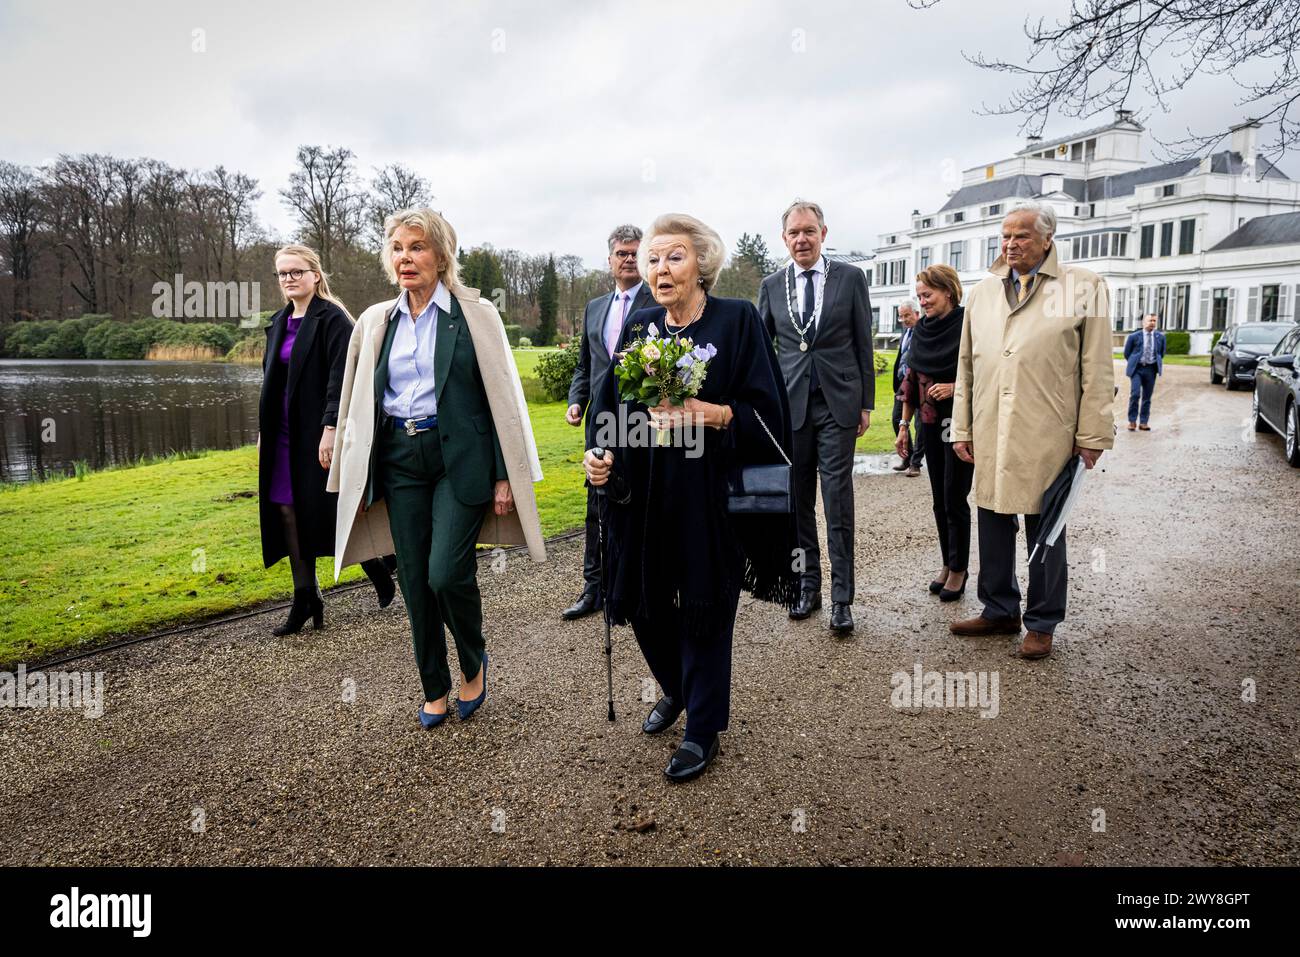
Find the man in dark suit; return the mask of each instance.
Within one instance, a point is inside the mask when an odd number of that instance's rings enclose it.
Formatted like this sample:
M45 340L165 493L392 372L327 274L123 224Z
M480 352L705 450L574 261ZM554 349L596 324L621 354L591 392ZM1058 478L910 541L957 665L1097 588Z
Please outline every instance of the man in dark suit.
M1151 430L1148 424L1151 401L1157 376L1162 375L1166 342L1164 334L1157 329L1158 318L1154 313L1143 317L1143 328L1130 334L1125 342L1124 355L1127 361L1126 374L1131 379L1131 388L1128 412L1128 431L1134 431L1137 427L1144 431Z
M796 199L782 216L782 236L793 262L762 280L757 309L773 339L789 395L794 436L794 485L799 544L804 563L801 596L790 618L804 620L820 607L822 579L815 513L817 474L820 478L831 563L832 630L841 634L852 632L854 508L852 474L855 441L869 428L874 401L875 380L868 284L864 273L855 266L828 261L821 253L827 230L821 208L814 203Z
M909 299L898 306L898 319L903 328L893 370L893 391L895 395L891 420L893 431L897 438L900 429L902 402L897 396L907 369L907 354L911 343L912 331L919 318L915 303ZM914 427L909 426L909 456L893 467L893 471L905 471L909 477L919 476L924 453L923 434L918 421Z
M641 230L632 224L615 228L608 239L610 269L615 283L614 291L591 300L585 310L579 359L570 388L566 422L575 427L582 424L584 414L610 368L614 350L619 340L626 317L638 310L655 304L649 288L640 278L636 258L642 236ZM561 614L567 620L577 619L601 609L599 538L596 490L589 487L586 517L586 538L584 558L584 588L577 601ZM593 424L589 419L585 432L585 449L593 446Z

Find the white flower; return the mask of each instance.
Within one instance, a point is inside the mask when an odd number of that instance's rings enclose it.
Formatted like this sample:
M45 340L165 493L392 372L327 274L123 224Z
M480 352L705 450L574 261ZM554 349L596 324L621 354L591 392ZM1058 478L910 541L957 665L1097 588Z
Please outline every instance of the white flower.
M661 357L661 353L657 346L652 343L647 343L642 350L643 357L651 361L657 360Z
M648 325L647 331L649 336L653 338L658 336L658 330L653 322Z

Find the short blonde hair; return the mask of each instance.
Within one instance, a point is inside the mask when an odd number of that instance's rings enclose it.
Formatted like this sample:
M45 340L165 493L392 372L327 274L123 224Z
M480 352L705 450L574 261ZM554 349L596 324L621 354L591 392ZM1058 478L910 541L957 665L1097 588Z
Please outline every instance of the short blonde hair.
M726 257L726 247L718 233L700 220L687 214L669 213L657 217L646 232L646 241L642 243L638 251L638 265L641 277L649 283L648 261L649 249L654 240L660 235L679 234L687 236L696 254L699 272L706 292L710 291L716 283Z
M957 272L951 266L944 264L936 264L923 270L916 275L916 281L936 290L947 294L955 307L961 303L963 292L962 286Z
M389 245L397 229L403 226L420 231L432 243L441 263L439 277L448 289L460 285L459 264L457 258L457 237L454 229L438 212L426 207L414 207L398 211L386 217L384 224L384 246L381 257L382 266L390 282L396 286L398 279L389 249Z

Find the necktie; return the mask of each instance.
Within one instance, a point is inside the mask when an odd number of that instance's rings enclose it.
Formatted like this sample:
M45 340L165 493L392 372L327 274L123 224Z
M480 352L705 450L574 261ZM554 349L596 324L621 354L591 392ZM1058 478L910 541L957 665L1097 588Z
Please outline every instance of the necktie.
M1144 333L1144 344L1142 362L1145 364L1150 364L1153 362L1152 333Z
M629 295L625 292L619 294L618 298L621 302L620 316L617 323L607 323L606 336L606 345L608 354L612 358L617 347L626 318L629 302Z
M815 287L814 283L815 271L810 269L805 271L801 274L805 280L804 291L804 300L803 319L804 323L811 323L815 307ZM811 364L810 391L815 391L820 388L820 384L815 361ZM815 335L816 329L809 329Z
M1019 290L1017 296L1018 304L1022 304L1026 299L1030 293L1034 278L1034 274L1020 277Z

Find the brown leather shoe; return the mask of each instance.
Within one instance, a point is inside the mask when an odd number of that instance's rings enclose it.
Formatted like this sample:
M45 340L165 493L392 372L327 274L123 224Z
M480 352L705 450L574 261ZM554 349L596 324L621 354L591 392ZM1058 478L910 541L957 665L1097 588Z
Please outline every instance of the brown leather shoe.
M910 466L907 471L906 474L907 477L918 477L920 474L920 469L915 466Z
M993 619L988 619L981 615L973 618L957 621L950 624L950 630L953 634L964 636L983 636L1005 634L1019 634L1021 627L1021 620L1019 616Z
M1150 426L1145 424L1139 425L1139 430L1144 431L1151 431Z
M1137 427L1136 424L1137 423L1129 422L1127 428L1128 431L1135 431Z
M1031 630L1026 632L1025 637L1020 648L1019 657L1030 660L1044 658L1050 654L1052 645L1052 635Z

